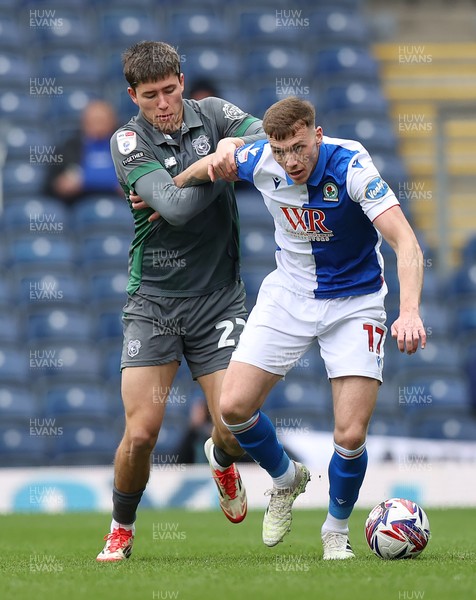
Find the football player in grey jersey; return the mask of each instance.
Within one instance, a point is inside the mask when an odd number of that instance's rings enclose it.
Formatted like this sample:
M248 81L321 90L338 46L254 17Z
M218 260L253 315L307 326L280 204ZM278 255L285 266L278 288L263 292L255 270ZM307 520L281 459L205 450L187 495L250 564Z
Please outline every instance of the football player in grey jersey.
M180 362L185 358L193 376L202 387L214 424L212 436L205 444L205 451L218 489L221 508L230 521L237 523L244 519L247 509L246 494L235 462L244 452L219 418L219 398L224 374L245 322L244 290L239 271L239 229L237 208L232 184L222 180L212 183L195 170L194 163L213 152L222 158L222 177L232 177L235 170L234 153L237 146L264 138L261 121L221 98L210 97L199 101L183 99L184 77L180 68L180 58L175 49L163 42L140 42L127 50L122 57L130 98L140 109L138 114L116 132L111 139L111 151L118 179L131 208L135 226L129 257L128 300L123 312L124 340L121 363L122 391L126 422L124 435L115 455L112 524L104 548L96 558L100 561L118 561L129 557L132 549L136 511L149 478L150 460L161 426L166 405Z

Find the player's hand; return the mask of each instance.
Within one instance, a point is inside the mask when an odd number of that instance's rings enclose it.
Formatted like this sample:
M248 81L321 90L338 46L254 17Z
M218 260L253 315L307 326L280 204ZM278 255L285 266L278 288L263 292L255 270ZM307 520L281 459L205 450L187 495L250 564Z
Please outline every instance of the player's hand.
M141 197L131 191L130 196L131 203L134 210L141 210L146 208L150 208L148 204L144 201L143 201ZM160 218L160 214L156 211L149 217L148 221L151 222L158 220Z
M212 182L218 179L223 179L230 182L238 180L236 163L235 162L235 151L237 147L242 144L242 140L238 140L237 138L224 138L218 142L214 155L208 167L208 174Z
M412 354L416 352L419 345L423 350L426 345L426 333L421 319L417 311L413 312L400 312L399 316L391 326L391 336L396 339L399 350L408 354Z

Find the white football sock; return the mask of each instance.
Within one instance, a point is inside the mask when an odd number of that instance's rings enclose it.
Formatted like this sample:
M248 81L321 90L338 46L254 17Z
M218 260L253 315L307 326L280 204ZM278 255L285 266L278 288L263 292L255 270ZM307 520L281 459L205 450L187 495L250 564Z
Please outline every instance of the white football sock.
M293 485L296 473L295 464L291 459L287 469L280 477L272 478L274 486L279 489L289 488Z
M321 529L321 533L328 531L330 531L347 534L349 531L348 523L349 519L338 519L334 517L329 513L328 513L325 521Z
M118 522L113 519L112 520L110 530L112 533L113 529L122 528L128 531L133 531L134 534L135 530L135 523L126 525L118 523Z

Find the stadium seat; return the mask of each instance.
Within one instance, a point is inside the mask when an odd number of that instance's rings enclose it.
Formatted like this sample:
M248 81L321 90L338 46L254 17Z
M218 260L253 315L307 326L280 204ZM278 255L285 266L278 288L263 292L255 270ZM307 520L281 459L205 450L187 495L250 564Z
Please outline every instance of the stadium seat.
M170 418L164 419L158 439L151 456L152 468L153 469L154 465L167 463L173 461L173 455L177 454L186 434L186 430L184 427L182 420L176 421Z
M37 35L43 47L49 50L56 48L61 48L65 51L70 51L74 49L83 50L87 51L94 47L97 42L97 36L95 19L91 18L87 10L84 10L84 5L73 10L71 4L63 1L63 5L58 13L58 21L56 26L48 27L37 27Z
M72 223L79 234L96 232L97 231L104 235L108 233L125 232L130 234L132 240L134 230L133 219L130 207L123 196L97 196L85 198L75 204L72 208Z
M433 416L427 416L423 419L414 422L411 428L412 437L434 439L475 442L476 438L476 419L471 417L451 416L446 415L441 417Z
M76 256L76 245L74 241L68 238L50 235L30 235L26 236L19 236L11 240L8 249L9 253L8 257L12 266L29 264L30 265L36 264L39 274L44 269L51 266L68 267L74 269Z
M108 46L115 45L123 51L126 48L134 43L144 40L152 40L163 39L164 31L161 22L153 18L152 13L145 8L131 8L130 5L126 8L102 8L98 15L99 35L104 44Z
M476 294L476 263L470 263L464 262L449 282L449 290L452 296L460 296L464 294L470 295L471 294Z
M22 126L30 122L36 126L42 121L47 108L46 100L45 96L36 96L22 90L17 90L9 88L0 94L0 109L12 127L17 123ZM24 79L22 86L24 90Z
M29 354L29 350L21 344L9 343L4 342L0 348L0 383L18 383L23 384L29 380L30 375Z
M476 293L454 300L456 301L451 303L452 319L452 332L456 335L462 338L472 335L476 332Z
M367 45L370 35L366 22L358 10L351 10L350 8L326 7L315 10L310 12L309 17L310 29L314 37L322 45L334 46L338 44L358 44Z
M4 310L10 308L14 302L15 294L15 287L13 278L6 275L0 277L0 310Z
M292 10L287 7L284 10L275 3L267 8L262 7L251 8L239 6L237 17L238 21L238 31L239 39L244 41L247 46L264 43L280 46L284 44L290 44L297 45L309 32L309 26L306 20L309 12L296 9Z
M371 436L387 436L410 437L411 433L411 427L405 422L398 418L390 418L387 416L384 418L378 414L375 414L372 418L369 425L368 434Z
M47 118L55 122L55 128L60 135L61 130L66 130L68 135L77 128L83 111L92 100L101 99L101 93L97 85L90 87L76 83L72 77L67 84L62 84L62 94L49 98L47 110Z
M295 95L299 96L308 94L312 80L310 76L308 56L300 50L292 48L270 46L268 47L256 47L248 51L243 57L244 69L248 77L253 77L262 81L264 77L270 82L275 85L277 94L282 96Z
M40 270L33 264L24 268L15 267L15 278L17 294L16 300L23 309L45 304L52 310L69 306L84 307L84 303L89 297L87 293L85 282L81 272L76 271L62 267L58 268L47 267Z
M456 368L453 373L445 373L438 369L428 369L416 371L400 379L399 392L399 406L408 414L432 415L445 412L453 415L469 413L470 405L470 394L469 383L463 371Z
M34 308L30 307L27 317L27 337L29 341L40 340L63 340L86 341L93 338L93 317L87 310L62 306L61 304L53 308L50 306L41 306Z
M476 236L471 236L464 245L462 249L462 260L464 264L471 265L476 264Z
M121 309L111 310L109 303L108 309L105 307L97 310L96 318L95 335L100 340L106 339L109 340L117 340L118 349L122 346L123 325L122 324L122 313Z
M377 62L367 49L361 47L345 46L325 49L318 51L313 60L313 69L316 76L325 78L326 83L350 83L353 81L366 81L372 83L378 83L379 71Z
M246 307L249 313L256 303L258 292L264 278L270 272L263 267L264 266L255 267L252 260L243 262L241 272L241 276L245 286L246 292ZM245 264L249 262L251 264Z
M63 431L63 435L55 437L52 441L54 445L51 450L52 456L52 464L59 465L107 465L112 464L119 440L119 435L110 426L104 425L95 425L88 423L78 425L65 427Z
M16 235L19 234L60 233L65 232L69 225L69 213L64 203L57 199L46 196L39 196L36 194L23 202L19 202L10 198L6 199L4 210L2 218L7 233Z
M48 464L48 446L49 438L41 435L31 435L28 427L11 425L0 425L0 467L19 467L23 466L28 467Z
M26 159L18 160L12 159L7 159L3 175L4 193L10 197L14 195L23 197L38 193L43 187L46 176L46 167L42 164L31 164L29 157Z
M109 269L104 270L94 270L88 274L88 297L94 302L108 303L111 309L111 301L114 306L123 306L127 300L126 293L126 289L128 282L127 270Z
M275 253L277 250L277 245L273 235L268 231L263 231L259 229L250 230L242 234L241 247L243 259L252 258L254 262L260 260L266 264L273 264L274 262Z
M32 86L32 79L31 77L32 71L30 62L19 53L15 51L8 51L0 47L0 76L3 81L8 81L10 87L20 86L24 89L28 86Z
M122 349L122 343L118 340L112 340L111 342L105 341L107 342L101 346L101 355L102 359L101 364L101 371L103 380L110 384L116 383L120 381L120 368Z
M81 260L84 267L92 268L99 267L104 268L109 265L112 268L121 267L127 272L128 259L131 236L123 234L111 234L107 235L101 234L90 234L83 237L80 249Z
M23 429L27 429L29 425L30 419L41 415L41 402L35 391L33 391L25 382L24 384L0 383L0 421L3 425L16 423L18 425L22 425Z
M181 45L186 42L188 44L204 44L212 48L222 44L228 44L233 34L227 20L220 15L217 10L205 10L196 6L195 10L181 11L171 11L169 22L169 27L172 37L172 42L178 45L179 54L184 54L184 60L187 64L189 55L184 51Z
M354 118L366 116L373 118L386 118L388 115L388 102L384 95L380 85L361 82L356 82L345 85L331 85L323 92L320 104L321 110L327 113L328 118Z
M10 158L19 159L23 159L27 161L35 161L39 164L47 164L54 161L56 148L51 143L51 135L45 127L37 127L27 124L23 125L15 124L7 130L6 136L7 146L7 153Z
M44 408L45 417L57 417L58 423L67 424L74 424L74 420L88 421L107 424L113 414L109 402L108 390L100 383L85 383L81 381L56 382L49 380L40 391L40 395Z
M258 228L263 231L267 230L273 237L274 233L274 221L265 204L261 193L254 188L247 190L240 189L235 190L240 218L240 226L242 234L251 229Z
M226 83L233 84L240 80L241 74L241 62L237 54L228 50L219 47L207 46L189 46L181 45L179 49L181 53L185 58L183 67L188 83L201 79L216 81L217 86L221 86Z
M103 75L101 66L92 54L74 49L70 50L60 49L62 50L51 51L45 52L41 61L41 70L44 80L52 80L52 82L44 85L59 86L63 84L86 85L93 86L100 83Z
M23 320L22 315L13 308L10 307L0 308L0 344L7 342L19 343L23 340L24 334Z
M14 18L14 16L7 13L0 14L0 36L2 49L12 51L27 47L30 40L28 29L20 26L18 20ZM0 6L3 10L3 7L0 3Z
M394 152L398 144L396 135L393 126L388 118L370 119L372 118L359 118L355 120L343 121L338 119L336 123L331 123L329 127L324 131L326 135L338 138L356 140L360 142L367 150L371 155L375 152Z
M45 378L70 381L71 380L89 382L97 382L101 375L102 355L96 342L72 341L74 340L49 342L44 340L29 346L29 376L36 381Z

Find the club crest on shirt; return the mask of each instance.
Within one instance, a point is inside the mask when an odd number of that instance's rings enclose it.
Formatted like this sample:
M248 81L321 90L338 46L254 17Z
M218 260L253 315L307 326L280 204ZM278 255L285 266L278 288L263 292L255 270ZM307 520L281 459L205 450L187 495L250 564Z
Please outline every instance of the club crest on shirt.
M121 154L126 155L133 151L137 146L137 134L133 131L128 130L124 130L117 133L116 138L118 149Z
M127 348L127 353L129 357L133 357L137 356L141 347L141 343L140 340L129 340Z
M323 200L325 201L338 202L339 198L338 197L338 189L337 185L333 182L329 181L324 183L323 188Z
M241 109L234 105L230 103L225 103L222 108L225 118L232 120L236 120L242 118L242 117L245 113Z
M204 156L208 154L211 148L209 138L203 134L198 137L192 140L192 146L198 156Z

